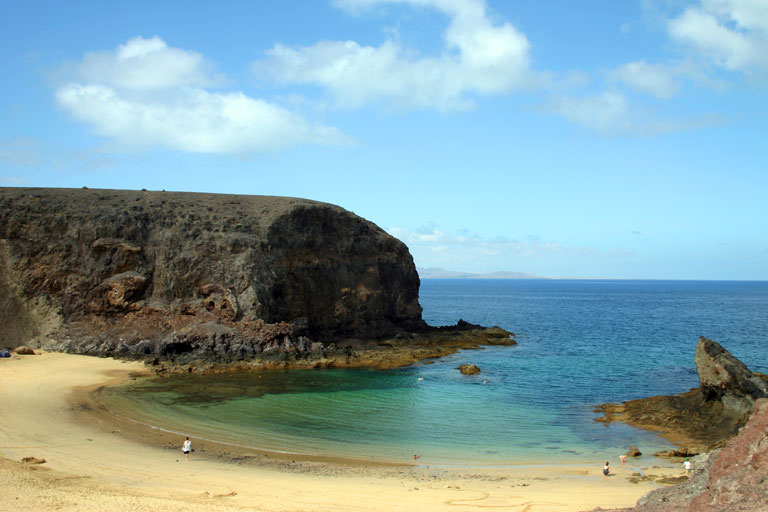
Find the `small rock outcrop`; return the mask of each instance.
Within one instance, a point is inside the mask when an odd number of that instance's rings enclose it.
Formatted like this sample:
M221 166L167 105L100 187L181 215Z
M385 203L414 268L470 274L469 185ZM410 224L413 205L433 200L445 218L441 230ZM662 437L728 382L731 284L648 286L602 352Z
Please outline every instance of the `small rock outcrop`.
M20 460L24 463L29 464L43 464L47 462L45 459L34 457L28 456L30 457L25 457Z
M463 375L475 375L481 373L480 369L477 365L473 364L461 364L458 368Z
M743 428L720 449L692 458L693 475L682 484L652 491L642 497L633 508L614 509L613 512L754 512L768 510L768 399L758 399L749 420Z
M701 337L697 344L695 360L701 386L683 394L668 396L659 396L629 401L618 404L603 404L595 410L605 415L596 421L606 422L622 421L637 427L658 431L663 436L683 448L670 455L681 453L688 455L704 452L721 446L744 426L757 400L768 396L768 382L762 374L752 372L741 362L715 341Z

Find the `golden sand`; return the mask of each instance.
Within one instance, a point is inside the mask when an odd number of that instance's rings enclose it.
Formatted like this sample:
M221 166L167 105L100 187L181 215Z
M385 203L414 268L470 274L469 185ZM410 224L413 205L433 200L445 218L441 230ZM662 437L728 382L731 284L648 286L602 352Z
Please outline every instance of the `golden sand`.
M83 400L84 392L128 378L131 373L145 371L141 363L56 353L0 359L0 510L121 511L317 511L477 511L487 509L506 511L577 511L634 505L637 499L657 485L651 482L632 483L628 479L635 473L678 477L680 470L651 457L623 465L616 458L613 477L602 476L602 461L581 465L553 465L539 464L493 469L456 468L438 469L413 463L400 466L361 464L331 459L302 460L250 452L238 457L233 449L192 438L195 451L187 462L181 452L182 438L129 425ZM26 457L46 460L43 464L20 462Z

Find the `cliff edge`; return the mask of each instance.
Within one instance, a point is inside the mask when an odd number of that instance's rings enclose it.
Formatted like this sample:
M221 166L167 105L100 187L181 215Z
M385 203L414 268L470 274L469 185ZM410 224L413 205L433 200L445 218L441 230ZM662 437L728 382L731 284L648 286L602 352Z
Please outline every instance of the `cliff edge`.
M226 362L256 359L309 357L318 360L337 352L348 355L366 343L343 343L343 339L371 340L430 330L422 320L418 296L420 281L407 247L372 223L334 205L297 198L146 191L71 189L0 188L0 321L4 326L0 344L11 348L21 344L69 352L179 361L206 360Z

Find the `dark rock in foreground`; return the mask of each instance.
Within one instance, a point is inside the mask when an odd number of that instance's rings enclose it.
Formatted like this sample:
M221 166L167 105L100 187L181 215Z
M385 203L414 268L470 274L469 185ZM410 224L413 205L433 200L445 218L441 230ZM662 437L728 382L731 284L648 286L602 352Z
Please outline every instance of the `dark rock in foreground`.
M93 355L144 359L170 369L191 364L230 365L251 362L269 365L355 365L377 351L386 360L397 346L402 361L408 345L428 347L413 352L439 355L438 345L446 338L472 346L485 337L511 342L509 332L496 337L477 326L456 326L455 333L430 328L422 321L418 295L420 281L407 247L372 223L336 206L302 199L276 197L113 190L0 188L0 346L14 347L22 343L51 350Z
M654 397L629 401L618 404L604 404L596 410L605 414L598 421L607 422L622 421L637 427L658 431L663 436L684 448L673 455L701 453L721 446L736 433L746 423L757 399L768 397L768 381L760 374L751 372L747 367L716 342L701 336L697 345L695 361L701 387L679 395Z
M633 508L616 509L612 512L755 512L768 510L768 400L759 398L749 420L736 436L729 440L722 449L693 458L693 475L684 483L676 486L654 490L642 497Z

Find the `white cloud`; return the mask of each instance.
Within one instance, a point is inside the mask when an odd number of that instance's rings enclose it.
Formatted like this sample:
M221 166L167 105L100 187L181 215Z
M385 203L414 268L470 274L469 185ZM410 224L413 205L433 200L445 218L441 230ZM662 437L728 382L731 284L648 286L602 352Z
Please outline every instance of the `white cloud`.
M719 66L732 71L750 72L757 69L762 70L768 69L768 4L763 0L703 0L701 6L688 8L678 17L668 22L668 31L673 38L692 47L705 58Z
M313 125L282 107L238 93L220 94L194 88L179 89L173 97L141 98L126 96L114 89L100 85L69 84L56 92L56 102L77 119L93 126L98 134L115 138L130 147L145 147L158 146L189 152L228 154L276 151L302 143L343 143L345 137L334 128Z
M148 38L136 37L121 45L114 51L88 52L76 68L80 79L86 83L97 83L125 89L150 90L177 87L198 86L203 87L213 85L223 80L211 74L212 65L201 54L191 51L170 47L159 37Z
M609 76L614 80L622 83L636 90L648 93L657 97L667 99L677 94L681 86L678 76L681 71L674 67L662 64L652 64L641 60L628 63L610 72Z
M549 112L563 117L585 128L599 132L626 131L629 127L628 115L629 111L628 103L625 95L618 91L610 90L601 93L578 98L561 96L553 99L542 109Z
M485 3L480 0L342 0L335 4L351 12L375 5L396 3L438 9L451 19L444 34L445 48L440 56L421 56L403 47L396 39L389 38L379 46L366 46L353 41L324 41L311 46L292 48L279 43L267 52L268 59L254 63L254 71L282 83L312 84L326 88L333 96L337 105L343 107L358 107L368 103L384 101L404 108L435 108L441 110L463 109L472 106L472 94L495 94L530 87L542 80L542 76L530 68L529 57L530 44L525 36L509 23L494 24L486 11Z
M538 107L539 111L561 116L578 125L585 131L594 132L606 136L651 136L723 124L729 121L721 116L714 115L678 118L659 117L656 112L645 105L632 105L624 93L616 89L610 89L600 93L576 97L562 95L554 97L546 104Z
M59 87L55 93L56 104L74 118L91 126L100 135L113 138L125 148L134 149L160 147L189 152L224 154L241 154L277 151L301 144L344 144L348 140L337 129L312 123L300 116L276 104L250 97L241 92L210 92L204 88L222 81L210 73L211 65L198 53L169 47L159 38L146 39L137 37L120 46L113 52L88 53L75 68L76 80Z
M602 251L586 246L582 247L565 245L555 241L543 241L537 236L529 236L525 242L503 237L485 238L478 235L462 232L451 234L437 228L433 223L414 231L410 231L396 227L387 228L388 232L408 245L411 252L421 255L437 255L447 253L460 256L468 262L476 258L493 258L514 257L533 258L545 256L592 257L619 258L633 256L632 252L621 249Z

